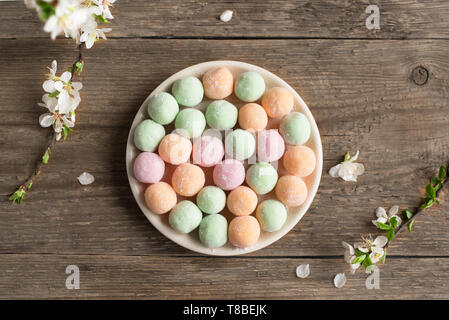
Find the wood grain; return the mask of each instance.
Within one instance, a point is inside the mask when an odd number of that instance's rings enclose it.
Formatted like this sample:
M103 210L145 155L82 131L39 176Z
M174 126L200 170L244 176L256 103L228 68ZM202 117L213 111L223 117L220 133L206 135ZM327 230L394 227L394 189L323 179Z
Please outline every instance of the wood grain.
M338 256L342 254L341 241L356 241L359 234L378 232L370 222L377 206L418 206L426 181L449 156L448 75L449 44L445 41L275 40L110 40L87 52L82 94L83 98L76 129L67 141L59 144L52 160L25 203L20 206L11 206L5 197L32 169L46 139L47 131L39 127L36 120L42 110L35 104L43 92L39 85L44 79L44 66L50 63L49 57L58 59L61 68L71 65L71 53L69 41L31 40L5 40L1 45L0 93L2 97L0 136L2 166L0 170L1 216L0 233L3 238L0 247L2 253L130 254L151 255L192 255L187 251L166 239L148 223L133 200L126 177L124 155L129 126L142 101L161 81L180 69L202 61L218 59L244 60L267 68L280 76L298 90L316 117L323 141L325 170L318 194L308 214L286 237L269 247L252 255L259 256ZM447 201L440 206L432 209L417 221L414 234L404 234L393 243L389 255L449 255ZM325 172L348 151L362 150L360 161L365 163L367 171L355 185L330 178ZM416 65L423 65L430 71L430 78L425 86L417 86L409 78ZM96 176L96 183L82 188L75 178L85 170ZM186 47L190 50L189 56L183 55Z
M445 0L386 1L382 0L297 0L293 1L275 0L241 1L195 1L191 0L175 1L122 0L117 2L113 12L114 16L112 37L182 37L227 38L231 37L260 38L368 38L376 39L439 38L447 39L449 35L449 3ZM0 2L0 38L49 37L42 30L42 25L35 13L26 9L22 0L12 2ZM378 5L381 13L380 30L368 30L365 25L365 21L368 16L365 12L366 7L373 4ZM218 20L219 15L228 8L235 12L233 19L228 24Z
M398 299L449 299L449 276L447 272L448 258L436 258L392 259L379 269L380 276L379 289L367 289L365 285L367 275L361 271L351 276L347 271L347 283L342 289L336 289L332 282L335 274L344 271L347 267L342 260L328 259L284 258L269 259L255 258L202 258L169 257L114 256L64 255L2 255L2 263L0 267L0 299L27 298L139 299L334 299ZM80 290L68 290L65 286L66 276L65 272L67 265L76 264L80 270ZM310 277L303 279L296 278L295 271L297 265L306 263L310 264Z

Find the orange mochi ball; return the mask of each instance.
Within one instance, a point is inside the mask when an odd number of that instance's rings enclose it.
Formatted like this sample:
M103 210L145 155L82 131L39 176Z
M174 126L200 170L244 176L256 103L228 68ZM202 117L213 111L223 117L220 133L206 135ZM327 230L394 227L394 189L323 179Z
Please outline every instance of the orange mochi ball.
M256 243L260 235L260 226L256 218L252 216L241 216L235 218L230 222L228 232L228 236L229 240L234 246L242 248L249 247Z
M188 163L183 163L176 168L173 173L172 178L172 185L175 191L180 195L188 197L193 196L201 190L205 183L205 175L202 169L198 166Z
M279 118L284 116L288 114L293 109L294 101L293 96L288 89L280 87L274 87L267 90L262 99L262 105L269 117L274 118Z
M176 205L177 201L177 197L175 192L171 186L167 183L163 182L158 182L147 187L144 194L145 201L147 206L152 212L157 214L161 214L165 213L169 211Z
M233 90L233 76L229 69L222 67L209 70L204 74L202 80L205 94L208 98L217 100L225 98L232 94Z
M265 128L268 122L268 118L266 113L263 107L258 104L254 103L248 103L243 106L239 109L238 120L239 124L241 128L247 130L251 130L257 132Z
M288 173L301 177L305 177L309 175L314 171L316 164L316 158L313 150L305 146L295 146L288 149L285 153L283 159L283 164Z
M230 192L227 199L227 206L230 212L237 216L244 216L249 215L256 209L258 200L256 193L248 187L244 186L239 186Z
M278 199L285 205L289 207L293 207L298 206L304 203L307 197L308 192L306 185L303 180L299 177L292 175L281 176L275 188L275 193Z
M161 141L158 148L158 152L160 157L166 162L174 165L178 165L188 161L190 157L192 150L192 144L189 139L177 134L172 133L165 136Z

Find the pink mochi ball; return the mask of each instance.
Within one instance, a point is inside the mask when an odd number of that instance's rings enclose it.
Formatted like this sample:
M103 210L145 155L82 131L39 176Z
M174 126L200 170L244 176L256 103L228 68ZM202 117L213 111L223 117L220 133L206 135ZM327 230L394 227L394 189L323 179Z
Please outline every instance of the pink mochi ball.
M243 165L240 161L232 159L226 159L226 160L218 164L214 167L213 174L213 179L215 184L219 187L224 190L230 190L234 189L243 183L245 178L245 169Z
M203 136L197 139L196 140L193 145L193 163L205 167L210 167L215 165L221 161L224 155L224 149L223 144L221 140L215 137L211 136Z
M285 149L285 145L284 141L282 137L278 132L278 130L273 129L269 130L263 130L258 133L257 147L257 151L258 161L265 162L273 162L279 160L283 156Z
M141 182L146 183L155 183L161 180L164 174L165 169L165 165L163 160L156 154L151 152L141 152L136 158L134 162L133 170L135 178Z

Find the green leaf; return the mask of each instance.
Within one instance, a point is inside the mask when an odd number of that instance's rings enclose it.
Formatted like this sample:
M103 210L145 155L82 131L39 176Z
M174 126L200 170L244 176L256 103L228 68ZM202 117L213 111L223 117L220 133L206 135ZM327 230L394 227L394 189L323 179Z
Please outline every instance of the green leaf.
M396 217L393 217L389 219L390 225L394 228L396 228L398 225L398 221Z
M51 153L49 148L48 147L44 154L42 158L42 160L43 164L47 164L49 160L50 156Z
M426 198L424 203L420 206L420 209L426 209L430 207L434 204L434 200L432 199Z
M365 255L366 253L357 248L355 248L356 257L357 256Z
M83 70L84 64L84 62L78 61L77 61L75 65L76 69L76 71L78 75L79 76Z
M436 190L432 184L428 184L426 187L426 192L429 197L433 199L436 197Z
M53 98L58 96L60 92L57 90L54 91L48 95L49 97Z
M430 180L430 183L435 186L438 182L438 179L436 177L432 177Z
M40 15L40 19L43 21L46 21L51 15L55 14L55 8L49 3L45 1L41 0L39 2L38 0L38 5L41 9Z
M349 152L347 152L344 157L344 161L346 161L350 160L351 157L350 156Z
M367 256L368 255L364 254L362 255L357 257L353 260L352 264L361 263L364 261Z
M381 222L377 222L377 226L382 230L391 230L392 228L392 226L385 224Z
M411 221L407 226L409 232L412 232L412 226L414 222L415 221Z
M18 204L22 203L24 195L25 195L25 191L24 190L21 185L21 187L12 194L9 198L9 200L13 202L13 203L17 202Z
M445 166L441 166L439 170L439 176L438 176L440 181L444 180L446 176L446 168Z
M63 125L63 138L65 141L69 133L73 131L72 129L65 125Z
M106 17L105 19L103 15L96 15L96 18L101 22L105 23L109 23L111 22L106 19Z
M394 229L389 230L386 234L386 238L387 238L389 242L394 239L395 233Z
M408 209L406 209L402 211L404 215L408 218L406 219L410 219L413 215L413 213Z
M440 201L437 199L435 199L435 203L438 205L440 205Z
M369 256L370 255L367 255L365 260L363 260L362 265L366 268L372 265L373 265L373 264Z
M27 189L30 189L32 187L33 183L34 182L30 182L27 187Z

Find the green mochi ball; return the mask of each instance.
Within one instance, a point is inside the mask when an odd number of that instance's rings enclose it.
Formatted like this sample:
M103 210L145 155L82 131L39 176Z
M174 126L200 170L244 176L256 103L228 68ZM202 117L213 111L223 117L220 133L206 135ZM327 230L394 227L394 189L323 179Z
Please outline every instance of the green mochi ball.
M181 110L176 117L175 124L175 128L181 130L185 130L185 132L190 138L194 138L198 137L202 134L204 130L206 125L206 121L204 116L202 112L196 109L190 108L186 108L188 109Z
M197 78L193 76L189 76L175 81L172 87L172 93L175 98L179 104L184 106L191 107L198 105L202 101L203 97L204 91L201 81Z
M266 162L259 162L249 167L247 171L246 178L247 183L257 194L262 195L267 193L274 189L278 179L278 174L275 168L270 164Z
M236 129L231 132L226 136L225 141L225 146L226 154L231 157L237 160L241 161L247 159L253 155L255 150L256 145L254 136L249 132L245 130L240 129Z
M170 94L166 92L160 92L150 98L148 105L148 113L151 118L156 122L162 125L166 125L170 123L174 120L176 116L179 111L179 107L177 102L175 98Z
M279 130L284 139L287 144L294 145L301 145L307 142L310 137L311 133L311 128L309 123L305 115L299 112L291 112L282 119Z
M200 224L199 231L199 237L201 242L206 246L210 248L215 248L223 246L227 241L227 232L228 226L227 219L223 216L219 214L212 214L214 215L209 215L203 218Z
M202 217L202 213L194 203L187 200L185 200L180 202L174 207L170 213L169 218L169 223L172 228L177 231L181 233L186 234L194 230L201 223Z
M238 116L238 111L236 107L232 104L224 100L216 100L209 104L206 111L205 115L207 123L210 127L219 130L225 130L233 128L237 122Z
M256 212L256 216L261 226L261 229L265 231L272 232L280 230L285 223L287 218L287 211L284 205L280 201L274 200L266 200L259 204Z
M197 198L197 204L200 210L208 214L216 214L223 210L226 204L226 195L223 190L217 187L213 186L206 186L198 193Z
M253 102L261 98L265 91L266 86L263 77L259 73L250 71L244 73L239 76L236 82L235 87L235 93L238 98L243 101L248 102Z
M151 120L147 119L140 123L136 128L134 132L134 140L135 146L139 149L143 151L153 152L157 147L159 143L165 135L165 130L163 126Z

